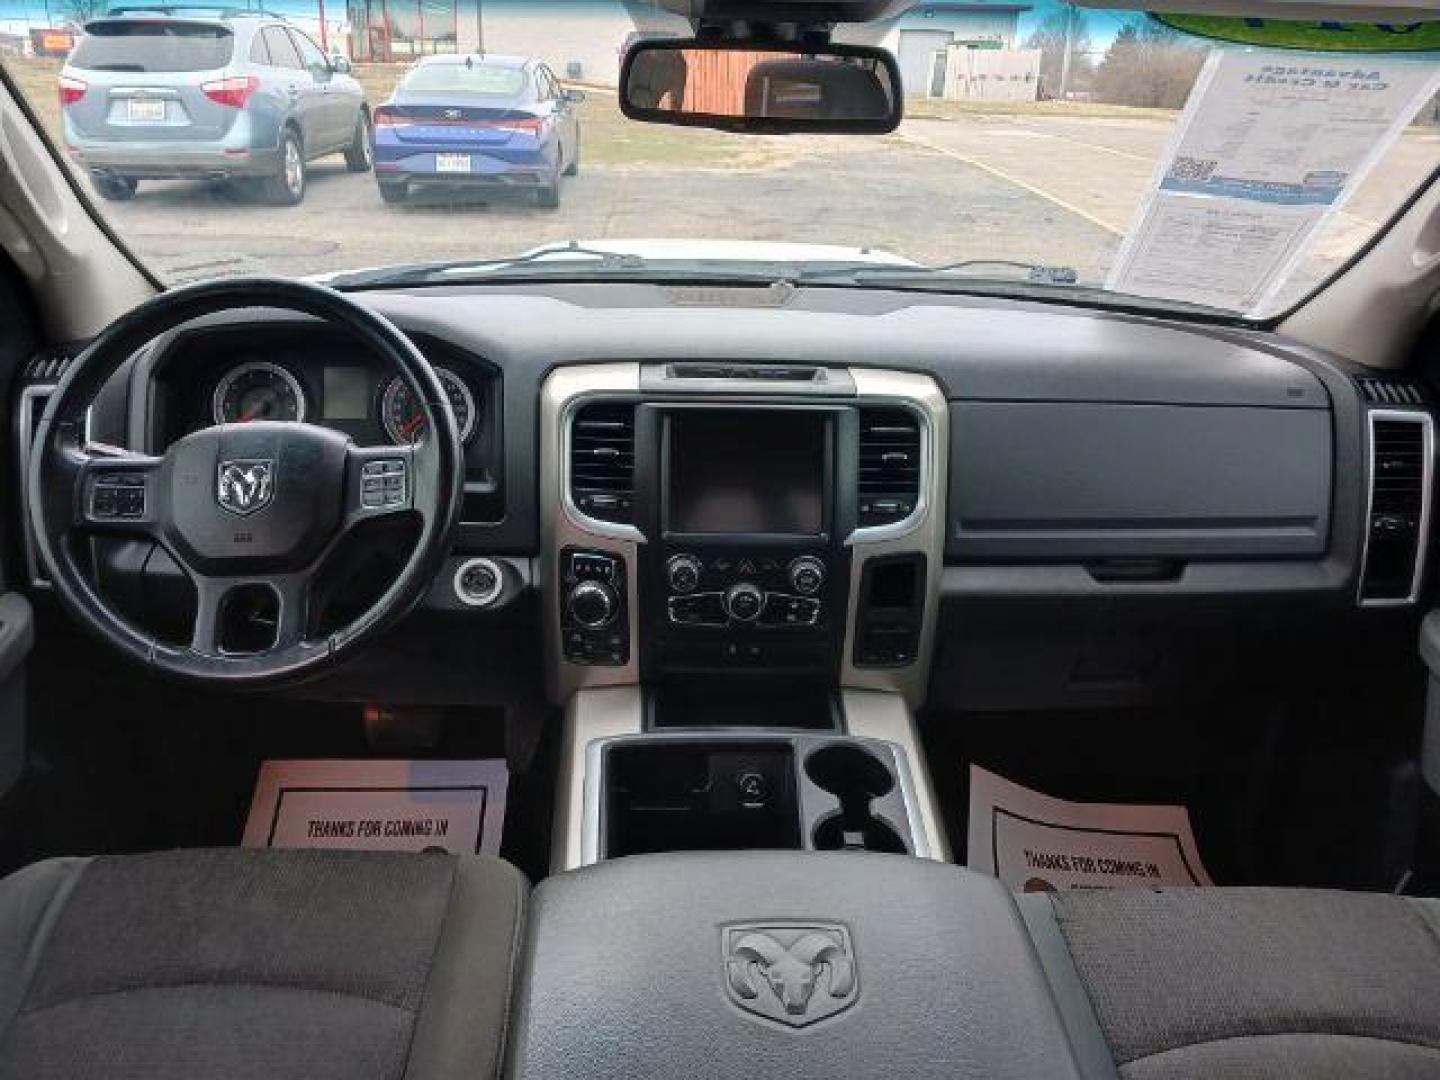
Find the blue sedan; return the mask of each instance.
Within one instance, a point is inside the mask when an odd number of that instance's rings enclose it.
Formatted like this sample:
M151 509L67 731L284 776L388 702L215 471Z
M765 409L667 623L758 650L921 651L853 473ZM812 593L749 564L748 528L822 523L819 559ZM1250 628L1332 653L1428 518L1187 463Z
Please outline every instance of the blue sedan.
M546 64L532 58L489 55L447 55L422 58L404 77L388 101L374 110L374 169L381 196L387 202L401 202L414 188L532 190L540 206L553 209L559 205L561 175L574 175L579 168L580 130L574 106L584 98L581 92L562 88Z

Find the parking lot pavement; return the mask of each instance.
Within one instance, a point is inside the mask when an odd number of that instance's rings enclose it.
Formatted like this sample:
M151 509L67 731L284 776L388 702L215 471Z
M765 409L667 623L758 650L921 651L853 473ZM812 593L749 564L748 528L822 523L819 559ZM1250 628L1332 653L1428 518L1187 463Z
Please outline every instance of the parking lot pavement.
M570 239L702 237L853 244L887 249L927 264L1001 257L1075 267L1086 281L1101 280L1150 183L1174 122L1154 119L976 115L947 120L913 119L884 139L735 138L736 155L726 167L594 164L563 184L560 210L540 210L525 195L389 206L380 200L373 176L349 174L338 157L315 163L304 204L287 209L251 203L222 184L145 182L134 201L104 206L144 259L174 280L259 271L301 274L432 259L486 258L514 254L539 244ZM1322 236L1302 280L1318 281L1392 213L1399 198L1440 161L1440 135L1411 131Z
M502 256L558 240L639 237L698 237L857 244L885 248L925 262L997 257L1061 257L1099 272L1108 258L1115 240L1102 229L988 172L895 139L842 141L813 139L778 141L766 165L737 169L587 167L563 184L560 210L540 210L523 195L460 202L430 201L393 206L382 203L372 176L349 174L338 157L313 164L306 199L298 207L282 208L251 203L224 185L174 181L143 183L134 201L103 206L140 255L173 280L262 271L299 274L421 260Z

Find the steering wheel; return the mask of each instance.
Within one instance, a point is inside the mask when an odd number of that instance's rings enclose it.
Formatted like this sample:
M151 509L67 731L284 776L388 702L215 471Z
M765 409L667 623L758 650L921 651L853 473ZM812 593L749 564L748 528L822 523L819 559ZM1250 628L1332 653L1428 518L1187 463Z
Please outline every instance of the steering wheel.
M447 553L463 490L463 444L446 394L429 362L391 322L328 288L283 279L249 278L199 284L164 292L114 322L84 351L58 385L38 425L28 478L31 523L38 551L60 601L76 619L119 651L157 671L204 683L261 687L308 677L336 665L408 612L426 591ZM199 430L176 441L160 456L97 453L85 440L85 413L99 390L129 357L161 335L199 317L240 308L282 309L302 313L344 330L392 366L417 399L429 429L426 439L408 446L359 447L346 435L316 425L288 422L228 424ZM130 622L94 584L77 557L78 543L96 535L159 543L189 576L197 597L191 640L185 645L168 644ZM328 636L310 637L311 584L337 546L361 526L400 514L419 521L418 537L401 571L368 610ZM276 629L273 643L257 652L225 651L223 630L228 604L242 590L269 589L275 603Z

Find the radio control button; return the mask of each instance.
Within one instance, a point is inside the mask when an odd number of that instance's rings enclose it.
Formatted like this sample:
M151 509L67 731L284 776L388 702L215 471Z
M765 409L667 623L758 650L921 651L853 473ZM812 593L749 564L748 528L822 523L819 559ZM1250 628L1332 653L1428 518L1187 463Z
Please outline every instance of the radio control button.
M819 559L811 556L803 556L791 561L789 568L789 578L792 588L801 595L810 596L819 591L825 581L825 566Z
M679 594L687 594L692 592L699 586L703 569L701 562L694 556L683 554L672 556L667 565L667 579L672 592Z
M760 616L765 604L765 597L759 588L747 582L741 582L731 587L725 596L725 609L731 618L739 622L751 622Z
M669 621L673 624L687 626L723 626L727 620L723 594L718 592L708 592L690 595L670 597L668 601L668 611Z

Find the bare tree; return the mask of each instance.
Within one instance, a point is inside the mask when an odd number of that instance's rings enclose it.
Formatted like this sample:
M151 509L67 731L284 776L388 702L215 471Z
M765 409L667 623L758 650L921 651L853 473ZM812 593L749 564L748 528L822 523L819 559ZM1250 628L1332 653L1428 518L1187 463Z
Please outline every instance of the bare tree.
M1207 55L1207 50L1189 43L1179 35L1157 23L1148 20L1127 25L1118 33L1094 75L1094 93L1100 101L1143 107L1180 109L1185 103Z
M1084 13L1062 9L1047 16L1024 42L1024 48L1041 50L1041 96L1056 97L1061 93L1062 75L1065 64L1065 46L1067 35L1067 19L1074 19L1070 31L1070 49L1071 55L1070 90L1081 89L1088 85L1091 67L1088 55L1091 50L1091 40Z
M79 26L104 15L108 0L53 0L52 8L64 22Z

